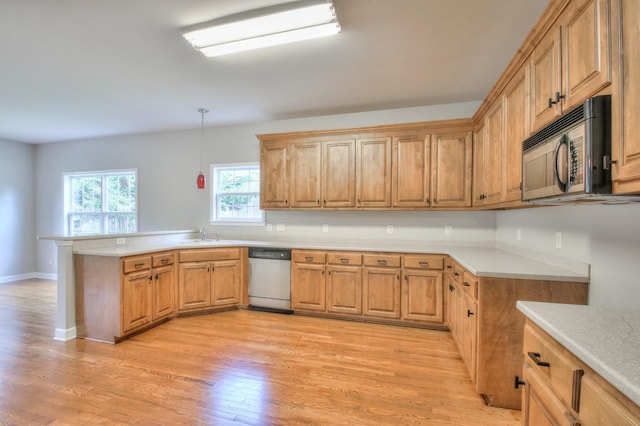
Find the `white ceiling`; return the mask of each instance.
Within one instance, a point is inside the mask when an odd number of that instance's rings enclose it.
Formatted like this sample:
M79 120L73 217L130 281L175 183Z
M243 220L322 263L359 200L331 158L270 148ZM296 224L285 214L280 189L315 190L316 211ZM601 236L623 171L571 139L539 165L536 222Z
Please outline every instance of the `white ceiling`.
M199 106L212 110L204 119L207 126L483 100L542 13L549 0L333 0L343 32L336 36L209 59L194 50L181 36L182 27L245 10L285 2L281 0L0 0L0 138L32 143L39 143L126 134L195 128L200 126Z

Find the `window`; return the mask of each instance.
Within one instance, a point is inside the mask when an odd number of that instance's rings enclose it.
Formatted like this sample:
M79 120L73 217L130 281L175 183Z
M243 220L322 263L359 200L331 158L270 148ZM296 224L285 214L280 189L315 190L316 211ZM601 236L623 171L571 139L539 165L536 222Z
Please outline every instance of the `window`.
M264 223L264 213L260 209L260 172L258 163L249 163L251 164L212 165L211 170L213 178L212 193L212 222L245 223L249 222Z
M137 172L133 170L121 170L117 171L64 174L65 216L66 220L65 229L67 235L75 236L101 234L116 234L137 232Z

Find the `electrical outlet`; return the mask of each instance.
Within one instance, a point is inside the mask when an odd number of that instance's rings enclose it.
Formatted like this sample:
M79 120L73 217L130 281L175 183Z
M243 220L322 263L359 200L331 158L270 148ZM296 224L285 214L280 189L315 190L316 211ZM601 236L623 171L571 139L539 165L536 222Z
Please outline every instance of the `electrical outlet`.
M273 230L273 224L269 223L267 223L266 228L267 228L267 232L272 232Z
M323 224L322 227L322 232L325 233L329 232L329 225L327 224Z
M562 233L560 232L556 232L555 237L555 247L559 249L562 248Z
M387 233L389 234L393 234L394 232L394 226L392 225L387 225Z
M444 230L445 235L450 236L453 234L453 230L452 226L445 226L445 232Z
M522 229L518 228L516 230L516 240L519 241L521 240L521 230Z
M126 244L126 238L122 237L120 238L116 238L116 245L121 245Z
M276 224L276 230L279 231L284 231L285 229L285 224L283 223L280 223Z

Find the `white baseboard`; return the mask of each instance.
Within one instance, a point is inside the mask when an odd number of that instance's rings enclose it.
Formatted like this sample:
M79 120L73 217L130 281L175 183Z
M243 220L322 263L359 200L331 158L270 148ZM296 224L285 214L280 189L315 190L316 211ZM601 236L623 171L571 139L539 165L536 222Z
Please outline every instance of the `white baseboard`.
M54 340L64 342L75 339L77 336L77 332L76 327L71 327L73 328L65 329L60 329L56 328L55 333Z
M57 280L57 274L42 273L36 272L24 274L5 276L0 276L0 284L10 282L31 279L38 279Z

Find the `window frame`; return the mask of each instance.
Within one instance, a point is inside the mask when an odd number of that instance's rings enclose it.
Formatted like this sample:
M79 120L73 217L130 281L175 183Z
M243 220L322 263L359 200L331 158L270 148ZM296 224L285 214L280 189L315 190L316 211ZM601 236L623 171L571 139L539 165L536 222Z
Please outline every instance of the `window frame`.
M93 235L113 235L137 233L139 229L139 188L138 169L121 169L75 172L63 172L62 177L63 181L64 217L64 234L69 236L78 237ZM134 195L135 205L135 212L111 212L105 211L107 192L102 190L102 208L100 212L72 212L73 196L71 189L71 179L78 177L100 177L103 189L105 188L105 177L124 175L133 173L136 184L136 190ZM71 231L70 215L79 213L96 214L101 216L100 225L100 233L85 234L81 233L74 235ZM105 230L104 215L111 213L125 213L129 214L134 213L135 217L135 229L130 232L107 233Z
M218 177L217 169L252 168L256 168L260 177L260 162L244 162L242 163L229 163L211 164L209 168L209 174L211 178L210 201L210 218L209 223L217 225L240 226L264 226L266 220L265 215L265 211L260 209L261 214L259 219L253 219L241 218L236 220L232 219L221 219L217 217L217 211ZM260 190L256 193L260 198Z

